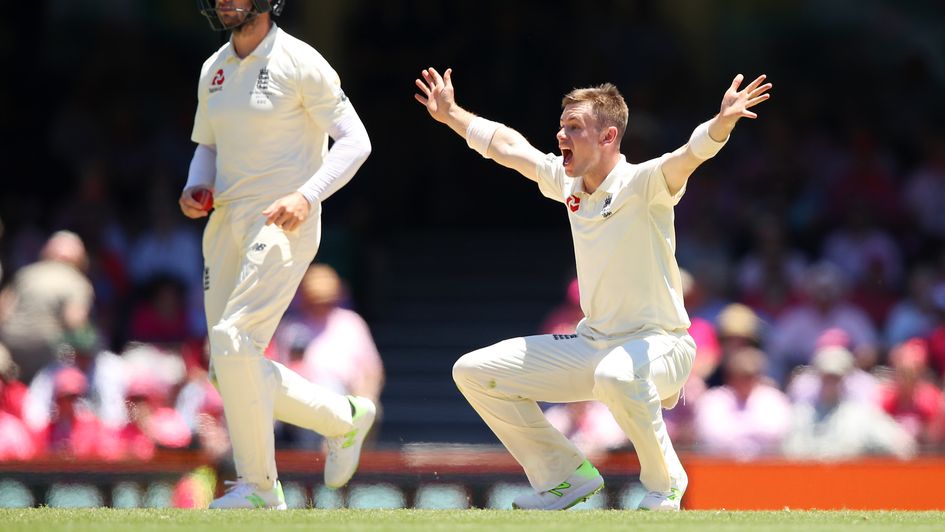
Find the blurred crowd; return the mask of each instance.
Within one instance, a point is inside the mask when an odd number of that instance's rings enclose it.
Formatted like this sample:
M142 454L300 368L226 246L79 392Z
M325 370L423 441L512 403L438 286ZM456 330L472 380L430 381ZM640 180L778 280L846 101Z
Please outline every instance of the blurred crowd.
M890 302L892 318L876 323L845 288L846 276L840 267L820 261L799 271L801 283L784 306L773 313L748 296L722 304L717 311L709 309L693 276L683 269L686 303L693 315L690 332L696 341L697 351L692 374L683 391L683 401L663 413L671 435L680 448L741 460L777 456L800 459L839 460L871 455L887 455L907 459L921 452L938 453L945 451L945 358L940 341L945 332L945 277L918 292ZM624 448L629 444L604 405L594 402L547 406L546 413L551 423L574 439L585 452L591 453ZM564 302L548 316L544 331L551 333L573 332L576 322L566 325L560 316L579 316L578 297L573 281Z
M199 449L213 462L226 461L229 447L221 398L211 380L205 334L188 314L186 282L179 263L151 261L147 295L130 308L127 339L118 351L109 348L94 310L97 292L95 280L88 276L90 259L81 238L71 231L57 231L41 247L38 260L15 271L0 295L0 461L50 457L85 460L149 460L160 449ZM346 304L346 287L337 272L326 264L313 264L307 272L298 294L265 354L320 384L344 394L357 394L378 400L384 381L383 367L366 322ZM281 447L321 449L322 441L309 435L301 435L280 429L277 440Z

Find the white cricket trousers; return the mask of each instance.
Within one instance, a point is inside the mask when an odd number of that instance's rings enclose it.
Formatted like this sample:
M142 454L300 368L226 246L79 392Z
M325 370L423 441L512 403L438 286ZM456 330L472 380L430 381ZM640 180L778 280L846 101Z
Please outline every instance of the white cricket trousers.
M222 399L233 451L236 472L242 480L254 483L263 489L271 488L277 478L274 450L274 418L330 436L338 436L353 429L348 398L311 383L283 365L265 358L262 353L269 343L305 272L313 260L320 241L320 204L313 205L310 216L300 228L288 233L274 225L266 226L262 212L270 203L234 202L216 208L209 217L203 236L205 308L208 326L211 360Z
M641 467L640 480L647 490L668 491L673 487L686 487L687 478L670 440L662 416L661 399L673 399L687 380L695 354L695 343L688 334L649 333L614 343L593 342L577 335L543 335L509 339L462 356L454 365L453 376L460 391L523 468L532 487L538 491L548 491L571 475L585 458L575 445L547 421L536 401L562 403L597 400L606 405L635 448Z

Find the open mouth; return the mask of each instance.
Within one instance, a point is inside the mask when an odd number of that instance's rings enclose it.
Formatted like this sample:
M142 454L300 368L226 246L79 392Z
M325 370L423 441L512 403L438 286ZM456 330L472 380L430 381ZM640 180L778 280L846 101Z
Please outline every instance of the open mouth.
M563 159L563 166L568 166L573 158L573 153L570 149L562 148L561 151Z

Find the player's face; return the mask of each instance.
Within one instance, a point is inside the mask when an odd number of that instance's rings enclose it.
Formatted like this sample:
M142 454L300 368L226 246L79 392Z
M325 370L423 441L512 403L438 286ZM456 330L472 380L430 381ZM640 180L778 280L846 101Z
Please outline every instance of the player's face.
M238 26L244 22L252 8L251 0L217 0L216 5L218 16L227 28L233 28Z
M560 128L556 136L563 158L563 164L566 174L571 177L583 176L598 165L602 159L602 133L593 112L593 108L591 102L580 102L567 105L562 112L560 119Z

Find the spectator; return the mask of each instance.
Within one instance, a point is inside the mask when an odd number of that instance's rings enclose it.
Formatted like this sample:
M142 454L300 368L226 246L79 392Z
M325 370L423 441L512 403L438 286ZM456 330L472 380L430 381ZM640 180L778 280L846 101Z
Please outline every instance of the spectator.
M158 448L178 449L187 447L191 441L191 431L182 415L168 405L168 391L166 386L157 379L146 375L138 375L129 383L126 402L129 421L117 434L122 446L122 455L126 458L141 460L150 460Z
M736 284L741 300L758 312L769 318L777 318L783 310L796 302L796 294L807 267L807 261L803 253L790 247L782 220L772 215L763 215L754 225L754 246L740 261L736 275Z
M28 389L26 385L18 379L19 369L13 361L9 352L3 344L0 344L0 409L23 421L23 407L28 393Z
M690 379L696 378L704 380L716 370L722 355L715 328L709 320L696 316L691 316L689 332L696 344L696 354ZM686 269L680 269L680 274L683 292L684 304L688 309L695 305L694 298L698 298L698 288L692 275Z
M306 348L303 359L306 370L303 375L311 376L313 382L339 393L366 397L377 403L383 386L384 376L382 362L366 323L356 312L339 306L343 290L342 281L332 267L322 264L317 264L310 267L302 279L300 287L301 305L301 316L294 322L305 326L311 339ZM276 337L281 359L288 362L288 349L295 340L288 338L290 331L293 336L303 334L291 321L287 321L281 328Z
M725 384L708 390L701 397L695 407L695 423L698 439L706 452L738 459L745 460L776 452L780 447L790 424L790 403L785 395L765 378L766 354L753 347L742 347L729 355L724 362Z
M903 459L912 457L916 451L915 440L890 417L876 406L843 397L842 380L854 367L854 357L848 350L840 348L826 348L818 351L812 362L822 380L817 401L813 404L799 403L794 405L791 428L784 445L784 452L789 457L799 459L838 460L849 459L871 454L891 454Z
M846 279L838 268L829 263L820 263L809 269L805 291L806 301L787 309L774 324L767 337L765 347L771 358L771 376L782 384L795 366L809 363L816 348L816 341L828 328L840 328L850 337L853 352L860 367L868 369L874 365L878 356L878 342L877 331L866 314L862 310L846 301Z
M150 280L144 288L144 298L135 305L132 311L129 338L133 341L152 343L177 348L191 336L189 315L187 306L186 287L181 281L174 277L165 275L158 275Z
M934 328L936 323L937 307L945 312L945 284L938 289L935 285L937 277L932 268L922 265L913 269L909 277L908 288L908 293L893 306L886 321L884 331L884 341L887 346L894 346L911 338L928 336Z
M95 414L102 424L110 429L117 429L125 424L127 420L124 403L126 382L126 371L123 359L113 353L102 348L96 330L89 325L80 329L68 332L59 344L57 359L41 369L29 384L29 391L24 406L24 419L28 426L37 429L48 424L50 415L53 410L55 398L55 377L63 367L75 367L84 374L89 389L87 405Z
M27 460L33 457L36 451L32 436L23 422L18 412L20 408L16 403L21 401L20 397L25 390L25 386L15 380L16 368L7 350L0 343L0 462L15 460Z
M43 452L68 458L83 459L112 459L120 457L118 444L112 432L105 429L84 401L88 388L86 377L80 370L71 366L64 366L54 373L54 405L48 424L39 430L37 440Z
M903 264L902 253L892 236L885 229L878 225L874 214L865 203L855 203L843 211L844 217L844 224L828 234L824 243L822 255L824 259L839 267L850 284L857 288L870 279L875 272L879 272L879 282L886 286L898 287L902 279Z
M915 338L898 345L890 353L890 362L893 369L892 379L883 386L881 404L886 413L890 415L914 438L920 442L929 442L934 440L930 433L935 420L943 415L943 393L928 378L928 348L926 340Z
M935 313L935 324L928 336L929 340L929 348L930 362L932 369L936 372L940 379L945 380L945 282L934 287L931 293L932 302Z
M841 384L843 397L865 404L874 405L879 404L880 396L880 384L878 380L873 374L855 366L843 376ZM788 383L787 393L793 403L799 403L816 404L819 396L822 381L820 373L813 366L800 366L793 371ZM850 347L850 338L842 329L828 329L818 338L814 358L823 349L841 349L849 351Z
M545 334L574 334L579 321L584 318L584 313L580 306L580 293L577 278L573 278L568 285L565 299L546 316L541 327L541 332Z
M606 406L597 401L584 401L574 403L556 404L548 408L544 413L550 424L571 440L584 454L595 454L616 449L629 444L627 437L617 424L613 416Z
M732 303L723 308L716 319L715 328L717 332L720 352L719 357L720 361L724 361L735 352L747 347L761 348L763 323L754 310L747 306L739 303ZM724 382L723 368L717 364L712 373L706 377L706 383L711 387L721 386Z
M945 196L945 132L939 131L924 140L925 148L925 159L907 180L904 192L904 202L907 207L907 211L915 218L918 228L927 235L935 239L939 242L945 241L945 211L942 207L942 200Z
M21 378L25 381L30 381L39 369L54 360L57 344L66 332L78 329L87 323L94 294L90 283L85 274L87 258L83 242L75 233L60 231L51 236L43 248L39 261L23 268L15 276L11 284L0 297L0 306L5 307L0 314L7 316L0 324L0 341L6 345L21 370Z

